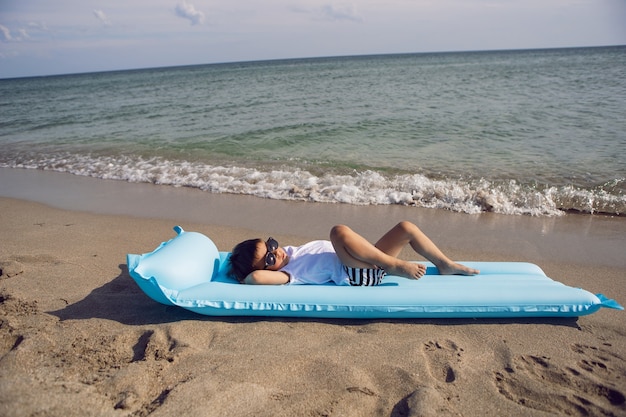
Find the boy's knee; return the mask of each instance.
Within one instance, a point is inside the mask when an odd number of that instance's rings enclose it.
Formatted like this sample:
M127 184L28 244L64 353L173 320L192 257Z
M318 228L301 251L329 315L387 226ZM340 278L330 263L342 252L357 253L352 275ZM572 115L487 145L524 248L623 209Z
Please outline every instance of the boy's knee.
M348 226L342 225L337 225L333 226L330 232L330 236L331 240L335 240L341 236L345 235L346 232L350 230Z
M402 221L396 225L396 227L405 231L406 232L417 228L417 226L409 221L405 220Z
M414 224L410 222L405 220L398 223L396 227L400 228L401 229L407 231L416 226Z

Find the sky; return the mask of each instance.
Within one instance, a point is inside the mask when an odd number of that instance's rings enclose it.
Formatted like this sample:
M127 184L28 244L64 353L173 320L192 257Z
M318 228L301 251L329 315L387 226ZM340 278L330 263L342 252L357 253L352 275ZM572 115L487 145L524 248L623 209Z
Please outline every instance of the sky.
M5 78L228 62L310 57L479 50L550 48L626 44L626 0L255 0L0 0L0 78Z

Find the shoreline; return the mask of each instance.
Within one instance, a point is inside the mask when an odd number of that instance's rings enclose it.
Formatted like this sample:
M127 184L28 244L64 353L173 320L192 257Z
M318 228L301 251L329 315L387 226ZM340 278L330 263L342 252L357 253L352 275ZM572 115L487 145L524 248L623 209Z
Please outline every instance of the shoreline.
M622 415L626 413L626 325L623 311L605 309L576 320L320 320L206 317L156 303L143 294L129 276L125 263L126 253L146 253L174 235L173 225L205 233L224 251L245 238L269 234L292 245L326 236L332 224L347 223L371 239L399 220L414 220L453 260L526 261L538 264L552 279L626 302L625 261L626 221L622 218L571 216L544 218L484 214L471 215L399 206L355 206L288 202L229 195L213 195L196 190L99 180L46 172L19 172L13 176L0 169L0 226L3 233L0 256L0 415L27 416L39 413L53 416L208 415L290 416L294 415L433 416L469 416L498 415L545 416L557 414ZM410 252L401 255L414 260Z
M374 241L399 220L413 221L442 248L460 252L474 260L482 260L483 256L503 260L571 262L602 267L626 268L622 247L626 247L626 218L619 216L567 214L559 217L536 217L488 213L467 214L438 209L430 209L396 205L364 206L264 199L251 196L209 193L197 189L98 179L48 171L0 168L0 197L36 202L60 209L98 214L169 220L172 225L190 223L247 229L252 232L296 236L305 239L327 239L330 228L336 224L347 224L369 239ZM220 250L231 249L217 243Z

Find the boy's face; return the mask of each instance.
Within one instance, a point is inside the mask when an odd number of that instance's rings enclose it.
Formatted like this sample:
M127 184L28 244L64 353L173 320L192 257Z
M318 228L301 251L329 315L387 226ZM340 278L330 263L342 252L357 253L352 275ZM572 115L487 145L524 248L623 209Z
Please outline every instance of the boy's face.
M258 242L254 258L253 266L257 269L262 270L262 269L274 271L278 271L289 263L289 259L286 253L282 247L278 247L274 250L269 250L273 247L269 247L267 243L263 242ZM267 262L271 263L272 256L270 254L274 255L275 262L269 266Z

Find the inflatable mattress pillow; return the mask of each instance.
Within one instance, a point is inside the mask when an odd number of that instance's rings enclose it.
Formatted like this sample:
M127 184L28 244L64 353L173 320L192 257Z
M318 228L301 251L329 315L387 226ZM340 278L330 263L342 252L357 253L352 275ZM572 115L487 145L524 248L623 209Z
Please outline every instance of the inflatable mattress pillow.
M147 295L156 301L164 304L175 305L171 300L178 292L210 281L219 270L220 264L220 254L216 246L211 239L200 233L194 232L186 232L179 226L174 227L177 236L168 241L164 242L152 252L141 255L128 254L127 261L130 275Z

